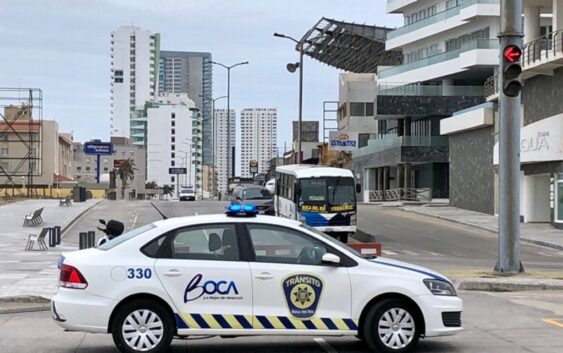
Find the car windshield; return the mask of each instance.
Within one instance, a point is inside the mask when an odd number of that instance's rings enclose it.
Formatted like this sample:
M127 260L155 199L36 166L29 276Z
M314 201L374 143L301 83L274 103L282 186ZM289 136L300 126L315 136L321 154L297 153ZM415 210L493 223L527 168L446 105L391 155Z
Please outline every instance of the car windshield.
M194 192L192 188L183 188L181 191L181 193L192 193Z
M271 199L273 197L272 196L268 190L264 188L248 188L243 191L243 199L246 200Z
M103 250L108 250L135 237L157 227L152 222L143 226L136 228L125 233L119 236L114 238L99 246L96 248Z

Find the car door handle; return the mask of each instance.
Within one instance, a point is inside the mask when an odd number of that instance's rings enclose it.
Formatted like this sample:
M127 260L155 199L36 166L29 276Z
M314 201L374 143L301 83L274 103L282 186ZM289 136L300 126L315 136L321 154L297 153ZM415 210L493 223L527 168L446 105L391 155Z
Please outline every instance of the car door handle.
M179 270L175 269L172 269L164 273L165 276L172 277L177 277L182 275L182 274Z
M263 272L255 276L258 280L259 279L265 280L272 279L275 277L272 274L267 272Z

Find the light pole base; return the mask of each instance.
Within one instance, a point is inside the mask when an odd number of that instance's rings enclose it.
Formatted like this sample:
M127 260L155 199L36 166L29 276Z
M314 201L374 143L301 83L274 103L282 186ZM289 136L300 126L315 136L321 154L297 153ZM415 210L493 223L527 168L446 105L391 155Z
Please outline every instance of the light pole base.
M496 265L495 263L494 271L496 274L503 275L509 275L513 274L524 273L525 271L523 265L521 261L519 263L519 268L518 272L512 272L504 271L504 270L500 268L500 262L498 259Z

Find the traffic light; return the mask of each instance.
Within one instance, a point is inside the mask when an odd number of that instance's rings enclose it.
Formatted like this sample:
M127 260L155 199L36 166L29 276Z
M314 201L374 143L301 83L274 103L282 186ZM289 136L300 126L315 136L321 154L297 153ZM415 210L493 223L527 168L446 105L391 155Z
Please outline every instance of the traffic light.
M503 53L503 59L504 63L503 68L503 92L506 96L511 97L516 97L519 95L522 88L522 84L519 77L522 72L522 67L520 61L522 54L522 50L518 46L514 45L509 45L504 48Z

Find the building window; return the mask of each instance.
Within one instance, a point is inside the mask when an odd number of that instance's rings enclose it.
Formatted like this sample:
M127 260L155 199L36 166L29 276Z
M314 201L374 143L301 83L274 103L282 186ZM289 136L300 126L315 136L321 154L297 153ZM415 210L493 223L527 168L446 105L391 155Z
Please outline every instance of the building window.
M174 135L175 135L175 129L171 129L171 134Z
M173 135L171 138L171 142L174 143L175 143L175 138Z
M171 127L175 127L175 121L171 121Z
M171 145L171 150L174 151L175 151L175 145Z
M171 182L174 183L175 182L175 178L173 175L171 178Z
M90 171L90 167L86 167L85 169L86 171Z
M115 83L123 83L123 78L121 77L116 77L114 80Z
M81 171L81 166L77 166L76 169L77 171Z
M7 148L0 148L0 157L8 157L9 153L9 149Z
M175 113L171 113L171 119L175 119L176 115L175 117Z
M175 166L175 162L173 159L171 162L171 166L174 167Z
M563 222L563 173L560 173L559 176L557 184L557 210L556 221L559 222Z
M171 153L171 158L174 159L175 157L175 153L173 153L175 152Z

